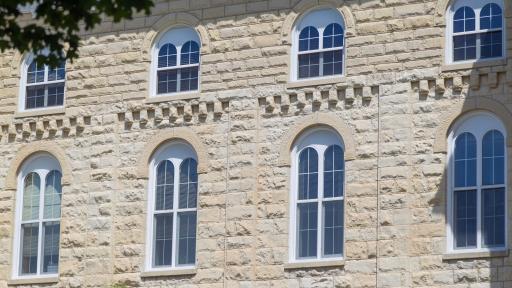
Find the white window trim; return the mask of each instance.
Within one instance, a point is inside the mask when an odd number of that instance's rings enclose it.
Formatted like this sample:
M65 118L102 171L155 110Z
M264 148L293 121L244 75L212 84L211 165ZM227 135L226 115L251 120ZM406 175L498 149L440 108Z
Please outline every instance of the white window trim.
M304 14L293 28L292 33L292 40L290 82L294 83L295 82L312 81L322 79L338 79L346 75L346 37L345 39L346 31L346 27L343 16L340 12L333 8L328 8L324 7L322 8L317 8ZM301 54L320 53L335 50L339 50L343 49L343 60L342 74L324 76L312 77L300 79L298 77L298 56ZM319 34L319 49L310 51L305 51L299 52L299 35L303 28L308 26L311 26L316 28ZM323 49L323 34L325 27L332 23L340 24L343 30L343 46ZM323 14L321 18L316 18L312 17L312 13L319 13Z
M506 11L503 0L460 0L449 6L446 12L445 55L445 64L459 64L476 63L500 60L502 59L506 59L507 44L506 25L506 19L505 15ZM478 35L487 32L498 31L502 31L503 42L502 53L502 57L487 58L483 59L481 57L480 37L477 37L476 51L477 57L475 60L455 61L453 59L453 37L459 35L477 34ZM486 4L494 3L500 6L502 10L502 22L503 24L502 29L496 29L480 30L480 11ZM460 8L465 6L472 8L475 13L475 31L458 33L454 34L453 31L453 20L455 12Z
M26 160L25 164L21 168L18 174L17 179L16 206L15 215L15 223L13 244L12 277L13 280L31 279L42 279L58 277L58 273L41 273L42 263L41 255L42 243L42 230L40 225L38 234L37 274L26 275L22 275L20 271L21 245L21 236L22 214L23 206L24 180L27 175L32 172L39 174L40 180L40 188L39 217L37 222L39 223L43 222L44 204L44 195L46 192L46 177L49 172L56 170L62 173L61 167L56 159L45 153L39 153ZM45 220L48 221L58 221L61 223L61 217L57 219ZM59 261L59 271L60 269L60 259Z
M181 265L176 265L177 253L176 245L177 235L177 212L192 211L198 211L197 204L195 208L179 209L175 208L179 201L179 176L181 163L186 159L191 158L197 161L197 156L194 150L187 142L177 140L167 144L158 149L149 164L148 192L146 228L145 267L145 272L163 272L173 270L187 270L196 268L197 262L197 245L196 245L195 264ZM154 228L154 218L155 212L154 205L156 190L156 171L159 163L165 160L170 160L174 166L174 183L173 204L175 209L172 210L173 216L172 253L172 261L170 266L153 267L153 251L154 245L153 240ZM197 244L197 236L198 222L196 222L196 242ZM197 202L199 198L199 190L198 188Z
M448 173L447 182L447 216L446 229L447 233L446 250L448 254L459 254L478 252L485 252L504 251L508 249L508 194L508 161L505 160L504 184L499 186L505 186L505 246L501 247L481 247L482 243L481 238L481 193L482 187L481 183L482 167L482 153L481 149L483 136L488 132L492 130L496 130L502 133L505 139L505 158L508 159L507 147L507 135L506 130L502 122L495 116L489 113L482 112L468 114L458 121L458 122L451 131L448 137L448 162L447 169ZM477 192L477 248L455 248L455 239L453 234L454 220L454 151L454 144L457 136L468 131L475 136L477 143L477 184L476 188Z
M344 260L346 235L345 223L346 191L345 189L346 177L345 175L343 184L344 190L343 196L331 199L336 200L343 200L343 231L342 256L322 256L323 243L322 238L324 228L322 213L323 209L318 209L318 223L317 242L317 254L316 258L297 258L297 230L298 178L298 158L301 151L310 146L317 151L319 160L318 167L318 198L314 201L309 202L318 202L320 207L323 202L324 153L327 147L334 145L339 145L345 152L345 146L342 140L334 130L322 127L305 132L296 142L291 152L290 183L290 204L289 209L290 213L289 220L289 240L288 263L329 262L339 260ZM346 176L346 168L344 172Z
M151 63L150 70L149 93L149 97L153 98L185 95L199 92L201 87L201 51L201 40L197 31L191 27L185 26L178 26L176 27L172 27L159 35L151 49ZM177 70L190 67L198 67L198 88L195 90L180 91L169 93L157 94L157 87L158 81L157 72L161 70ZM177 56L176 66L162 68L158 68L158 55L160 47L168 43L172 43L176 48ZM189 41L195 41L199 46L199 62L196 64L184 65L180 65L181 59L181 50L183 45ZM179 78L178 80L177 87L179 87Z
M64 108L66 104L66 85L64 85L64 89L63 104L61 105L50 106L37 108L26 108L26 91L27 87L32 86L48 85L52 84L65 83L67 78L67 67L66 70L65 79L52 81L47 81L49 66L45 65L44 81L42 82L27 84L27 76L28 69L35 57L32 53L25 56L21 64L20 71L21 75L20 76L19 95L18 100L18 112L23 112L42 111L61 108ZM47 53L46 50L42 53Z

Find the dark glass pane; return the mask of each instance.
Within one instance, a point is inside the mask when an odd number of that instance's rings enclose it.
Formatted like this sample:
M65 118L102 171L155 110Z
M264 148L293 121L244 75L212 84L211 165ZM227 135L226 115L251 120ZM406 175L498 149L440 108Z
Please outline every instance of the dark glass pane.
M157 74L157 79L158 77L157 84L157 93L160 94L176 92L177 90L177 70L166 70L164 71L158 71Z
M298 206L298 255L299 258L315 257L317 254L317 242L318 220L318 205L315 201L315 203L299 203Z
M504 184L505 167L504 160L504 151L505 147L504 138L501 132L495 130L491 130L484 135L482 142L482 184L485 185Z
M344 174L344 167L343 150L340 146L334 145L327 148L324 155L324 198L334 197L338 197L343 196Z
M178 254L178 265L191 264L195 263L196 237L196 223L197 219L195 210L191 212L182 212L178 213L178 248L177 246Z
M324 202L324 240L323 238L324 244L323 254L330 256L342 256L343 238L343 200L338 201L332 201Z
M186 65L199 63L199 44L194 41L187 41L183 46L181 50L181 65Z
M169 210L173 209L174 185L174 166L170 160L166 160L159 163L157 167L157 178L156 189L155 206L155 210Z
M481 33L481 58L493 58L502 56L502 31L494 31L496 32Z
M180 169L180 180L179 203L179 208L195 208L197 205L197 161L191 158L188 158L182 162Z
M481 29L491 29L502 28L502 10L499 5L498 5L494 3L489 3L482 8L480 15L480 23Z
M27 83L31 84L33 83L44 82L44 78L45 66L43 65L39 65L35 60L29 65L27 73Z
M472 134L468 133L463 133L456 138L455 145L454 161L455 187L470 187L476 185L476 139Z
M58 273L59 255L60 224L59 222L48 222L43 225L43 262L43 273Z
M64 83L58 83L60 84L48 85L47 88L48 90L47 107L55 106L59 106L63 105L64 95Z
M475 15L474 10L468 7L461 7L455 12L454 17L453 23L454 29L454 33L473 31L475 30Z
M27 89L26 94L27 92L26 99L26 109L39 108L44 107L45 89L45 85L39 85L37 86L28 86Z
M38 223L34 223L32 224L22 224L21 255L21 274L33 274L37 273L38 234L39 232Z
M305 54L299 55L299 78L304 78L317 77L319 76L320 60L320 54L318 53L314 53L310 54Z
M323 74L324 76L341 74L342 73L343 61L343 50L338 50L334 51L328 51L323 53L324 59Z
M53 68L49 68L48 77L48 81L64 80L65 78L65 62L61 62L57 67Z
M303 28L300 34L299 35L299 51L304 51L315 50L319 48L319 34L316 28L312 27L313 26L310 26Z
M504 246L505 232L505 192L504 188L497 188L495 189L484 189L482 192L482 216L483 214L482 223L482 245L485 247L489 247Z
M299 181L298 186L299 190L299 194L298 196L300 200L305 199L313 199L317 198L318 194L318 155L316 151L312 148L307 148L300 152L299 159L299 171L305 171L303 172L299 172Z
M455 224L454 235L456 248L465 248L474 247L476 244L476 231L477 227L476 223L477 211L477 194L476 190L470 190L466 191L455 191L455 210L454 220Z
M173 222L173 218L172 214L155 214L154 235L154 258L153 262L155 267L160 266L167 266L171 265L172 261L172 240Z
M180 70L181 76L180 87L180 91L186 91L197 90L198 84L198 71L199 67L191 67L189 68L183 68Z
M336 23L332 23L327 26L324 31L323 42L323 48L328 48L339 47L343 46L343 31L342 26Z
M177 54L176 47L172 44L169 44L171 43L163 45L159 50L158 61L158 66L159 68L164 67L171 67L176 66L177 62Z

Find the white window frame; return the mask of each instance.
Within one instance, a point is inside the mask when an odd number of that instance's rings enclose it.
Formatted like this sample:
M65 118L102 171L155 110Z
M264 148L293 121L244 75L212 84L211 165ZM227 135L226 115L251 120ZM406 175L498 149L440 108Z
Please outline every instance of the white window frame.
M61 108L65 107L66 101L66 87L65 83L67 78L67 67L65 73L65 78L61 80L48 81L49 66L45 65L44 79L43 82L33 83L28 84L27 79L28 69L30 65L35 58L34 54L30 53L31 54L26 55L21 64L20 71L21 73L20 78L20 82L18 102L18 112L33 111L42 111L52 109ZM56 84L60 83L64 83L64 87L63 104L61 105L50 106L35 108L26 108L26 99L27 95L26 91L28 87L33 86L38 86ZM47 93L47 89L45 89L45 101L47 101ZM45 51L41 52L44 54L49 52Z
M448 162L447 169L448 173L447 182L447 219L446 228L447 234L446 251L450 254L478 252L504 251L508 249L508 181L508 154L507 137L506 129L502 122L495 116L486 112L472 113L463 117L456 123L448 136ZM505 187L505 245L502 247L482 247L482 231L481 224L482 220L481 193L482 189L489 188L493 188L488 186L483 187L482 182L482 145L483 135L492 130L496 130L503 134L505 140L504 183L496 186ZM477 187L466 187L467 190L477 190L477 248L455 248L454 226L454 196L455 188L454 179L455 169L454 165L455 141L458 135L468 132L475 136L477 144L477 166Z
M197 155L192 147L184 141L178 140L166 144L157 150L149 164L148 199L147 204L146 235L145 266L145 272L157 272L175 270L182 270L195 268L197 264L197 232L198 222L196 222L196 251L195 255L196 259L194 264L181 265L177 265L177 259L178 255L177 246L177 228L178 212L198 211L197 207L181 209L177 206L179 202L180 173L181 163L185 160L191 158L197 161ZM172 250L172 261L170 266L153 267L154 231L154 218L155 214L164 213L169 213L172 211L173 215ZM171 161L174 166L174 175L173 210L164 210L155 211L156 180L157 168L160 162L167 160ZM199 204L199 189L197 189L197 200Z
M299 20L293 28L292 33L292 44L290 80L292 82L298 82L322 79L339 78L346 75L346 26L342 14L334 8L319 8L308 12L303 16ZM342 74L313 77L299 79L298 74L298 58L300 54L320 53L322 58L323 52L325 52L343 49L343 60ZM336 23L342 26L343 32L343 46L331 48L323 48L323 36L324 30L328 25L333 23ZM299 52L299 35L303 28L309 26L316 28L319 34L319 49ZM320 59L320 72L323 68L323 64Z
M196 93L200 91L201 75L201 41L198 32L193 28L186 26L177 26L169 29L160 35L156 39L151 51L152 58L150 70L149 97L155 97L177 96L185 94ZM177 85L177 92L157 94L158 80L157 72L163 70L178 70ZM193 67L198 67L198 86L197 90L180 91L180 75L179 71L184 68L190 68ZM176 48L177 55L176 66L158 68L158 56L160 47L168 43L173 44ZM183 45L189 41L195 41L199 47L199 61L195 64L181 65L181 50Z
M338 145L345 151L345 146L341 138L336 132L329 128L321 127L306 132L298 138L291 152L290 200L289 243L288 259L289 263L301 263L330 261L343 260L345 253L346 229L345 225L346 189L346 168L344 171L343 196L329 198L329 200L343 200L343 232L342 257L334 256L323 256L323 238L324 228L323 217L321 208L324 201L324 191L323 187L324 173L324 159L325 151L329 146ZM298 249L297 234L297 204L305 202L317 202L319 206L318 213L317 250L317 255L315 258L311 257L307 258L298 258L297 249ZM299 156L302 151L309 147L315 149L318 154L318 198L309 200L298 200L298 192Z
M506 19L505 15L506 11L503 0L459 0L448 7L446 14L445 61L446 64L460 64L482 62L504 59L506 58L507 44L507 37L506 33L507 29ZM481 57L481 44L480 37L477 35L476 50L476 59L474 60L454 61L453 56L453 36L474 34L479 35L486 32L502 31L502 57L487 58L483 59ZM501 29L490 29L480 30L480 13L482 8L486 5L491 3L494 3L500 6L502 10L502 21L503 25ZM475 31L467 32L453 33L453 21L455 12L460 8L466 6L472 8L475 13Z
M42 261L41 257L43 238L42 223L45 222L57 221L61 224L61 218L47 219L43 221L44 205L44 198L46 191L46 177L48 173L55 170L62 173L60 165L56 159L50 155L45 153L38 153L25 161L20 170L17 177L16 207L15 214L15 224L13 244L12 280L31 279L41 279L57 277L59 273L41 273ZM27 222L39 223L38 238L37 274L23 275L21 273L20 261L21 255L21 226ZM37 173L40 178L39 215L38 220L22 221L23 200L24 188L24 181L26 176L32 172ZM59 271L61 266L59 260Z

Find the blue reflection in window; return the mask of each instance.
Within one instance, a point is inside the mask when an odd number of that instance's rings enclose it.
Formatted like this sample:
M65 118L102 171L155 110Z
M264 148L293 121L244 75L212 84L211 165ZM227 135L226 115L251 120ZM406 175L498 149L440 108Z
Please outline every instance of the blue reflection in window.
M486 133L483 138L482 145L482 184L487 185L504 184L505 166L505 148L504 137L502 133L496 130L493 130Z
M323 38L323 48L343 47L343 29L340 25L336 23L332 23L327 26L324 31Z
M158 66L159 68L164 67L169 67L176 66L177 56L177 54L176 47L172 44L169 43L164 45L159 49L158 62Z
M474 136L470 133L465 132L459 135L455 142L454 168L455 172L455 187L471 187L476 186L476 140Z
M460 8L456 11L454 15L453 26L453 32L455 33L473 31L475 30L475 12L469 7L465 6Z
M312 27L313 26L309 26L304 28L303 28L299 36L299 51L304 51L315 50L319 48L319 34L316 28Z
M454 193L455 197L455 215L454 213L455 221L455 242L456 248L467 248L476 246L477 230L477 194L476 190L469 190L465 191L457 191Z
M482 8L480 15L480 29L493 29L502 28L503 25L502 10L500 6L494 3L489 3Z
M318 196L318 155L315 149L309 147L305 149L300 153L299 158L299 179L298 192L299 200L306 199L316 199Z

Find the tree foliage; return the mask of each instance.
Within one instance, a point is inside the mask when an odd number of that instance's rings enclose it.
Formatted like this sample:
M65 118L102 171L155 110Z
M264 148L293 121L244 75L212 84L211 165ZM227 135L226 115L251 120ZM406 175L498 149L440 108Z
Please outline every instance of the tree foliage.
M125 19L131 19L135 13L142 12L149 14L153 4L153 0L0 0L0 51L11 49L17 50L21 53L32 52L37 55L37 62L56 66L61 61L67 59L72 60L77 58L80 41L79 33L83 30L90 30L97 26L106 17L110 17L113 22L119 22ZM32 14L34 18L30 21L20 21L22 10L33 7ZM44 50L48 53L39 53Z

